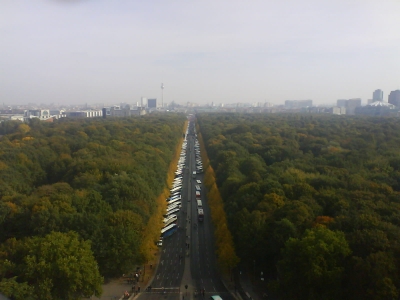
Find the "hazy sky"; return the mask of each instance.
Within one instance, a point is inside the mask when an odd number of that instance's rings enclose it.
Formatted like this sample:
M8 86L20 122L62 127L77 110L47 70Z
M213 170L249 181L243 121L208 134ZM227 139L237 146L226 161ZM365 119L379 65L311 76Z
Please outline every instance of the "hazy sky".
M0 0L0 103L19 104L31 102L68 104L89 103L117 104L121 102L136 103L142 97L161 99L161 82L165 85L163 102L196 103L270 102L281 105L286 99L313 99L315 104L335 103L337 99L362 98L364 103L371 98L373 90L382 88L386 101L390 90L400 89L400 0L302 0L240 0L184 0L63 0Z

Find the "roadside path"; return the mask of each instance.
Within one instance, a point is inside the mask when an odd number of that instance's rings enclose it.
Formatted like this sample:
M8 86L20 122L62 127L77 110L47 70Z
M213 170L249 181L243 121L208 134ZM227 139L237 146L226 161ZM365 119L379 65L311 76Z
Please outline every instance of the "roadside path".
M153 261L146 265L140 267L145 269L140 278L138 283L134 284L128 283L126 278L122 277L117 279L114 279L108 282L103 285L103 294L99 297L92 296L90 299L93 300L116 300L123 299L123 296L126 291L132 296L132 289L133 285L136 293L137 293L139 286L142 293L147 286L148 286L149 282L153 277L157 268L158 263L160 255L160 250L155 253ZM130 297L131 300L134 297Z

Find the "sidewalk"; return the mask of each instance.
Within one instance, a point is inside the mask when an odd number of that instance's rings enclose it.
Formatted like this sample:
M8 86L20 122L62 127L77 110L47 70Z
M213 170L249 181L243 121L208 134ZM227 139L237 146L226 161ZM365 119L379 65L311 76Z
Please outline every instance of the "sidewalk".
M140 287L140 292L143 292L153 278L156 272L159 260L160 255L160 251L156 252L153 261L148 264L144 266L144 272L140 279L138 283L128 283L126 278L121 277L121 278L111 280L111 281L103 285L103 293L100 298L93 296L89 300L117 300L124 299L123 296L126 291L131 295L128 299L134 299L138 294L138 287ZM132 287L135 286L135 293L132 293Z

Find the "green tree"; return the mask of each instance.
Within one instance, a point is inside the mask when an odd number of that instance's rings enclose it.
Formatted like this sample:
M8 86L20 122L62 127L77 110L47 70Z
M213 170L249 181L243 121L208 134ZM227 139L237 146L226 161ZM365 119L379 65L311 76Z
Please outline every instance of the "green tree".
M322 226L319 226L310 230L306 230L304 237L299 239L295 238L290 238L286 243L282 255L282 260L278 262L279 282L279 292L284 299L305 299L309 300L324 299L338 299L342 298L342 289L341 285L344 266L344 260L351 252L343 233L332 231Z
M53 232L43 237L34 237L18 241L9 241L4 245L0 264L8 265L2 271L1 278L7 278L7 274L12 274L16 282L21 283L20 288L26 289L24 283L28 283L33 289L33 299L42 300L62 299L69 300L75 300L94 295L98 296L102 294L101 286L104 280L100 275L97 264L90 248L90 242L81 240L77 234L73 232L63 233L57 232ZM9 289L14 294L6 296L18 295L21 291L18 289Z

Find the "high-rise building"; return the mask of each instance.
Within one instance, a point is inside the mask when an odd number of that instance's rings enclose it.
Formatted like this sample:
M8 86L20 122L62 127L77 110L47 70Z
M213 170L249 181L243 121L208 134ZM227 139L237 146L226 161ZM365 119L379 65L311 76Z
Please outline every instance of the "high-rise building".
M157 108L157 99L148 99L148 108Z
M141 107L146 107L147 105L147 98L143 97L141 97Z
M345 99L338 99L337 102L337 107L347 107L347 101L349 100Z
M396 91L391 91L388 97L388 102L398 107L400 107L400 90L394 90Z
M373 102L378 101L383 101L383 91L379 89L378 89L374 91L373 94L373 99L372 97Z

